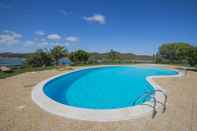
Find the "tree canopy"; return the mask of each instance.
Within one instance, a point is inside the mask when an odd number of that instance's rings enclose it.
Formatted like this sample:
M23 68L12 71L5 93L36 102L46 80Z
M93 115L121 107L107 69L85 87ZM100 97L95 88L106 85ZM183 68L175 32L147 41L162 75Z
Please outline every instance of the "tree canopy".
M159 48L158 52L156 56L157 62L165 63L169 63L184 64L195 65L197 61L196 62L197 52L196 47L191 45L187 43L180 42L178 43L174 43L162 44Z
M191 49L188 54L188 59L187 59L189 64L192 66L193 66L197 67L197 47L195 47Z
M53 64L53 61L52 56L51 56L49 51L48 50L44 50L40 49L38 50L33 54L27 57L26 61L27 65L29 65L33 67L49 66Z
M53 64L57 65L58 64L58 60L61 58L66 56L67 54L68 56L68 51L62 46L55 46L53 49L49 50L38 49L35 53L33 53L27 57L26 62L27 65L34 67L48 66L55 65Z
M69 53L67 49L64 48L66 47L60 46L55 46L53 49L49 50L41 50L43 49L38 50L27 57L26 62L29 65L35 67L48 66L52 65L56 65L58 64L58 60L65 57L69 57L73 64L77 65L78 64L99 64L130 63L135 62L135 61L143 58L143 62L146 60L151 60L150 62L152 61L152 57L149 57L141 55L137 55L130 53L122 53L112 50L106 53L90 53L83 50L79 50ZM157 53L154 57L157 63L178 64L186 64L192 66L197 66L197 47L190 44L181 42L176 42L178 43L172 43L162 44L159 48Z
M89 55L89 53L83 50L78 50L74 52L72 52L69 56L70 60L76 64L84 64L88 61Z
M59 59L68 55L68 53L67 49L64 48L66 47L60 46L56 46L52 49L51 50L51 54L54 60L55 60L55 63L57 66L58 62Z

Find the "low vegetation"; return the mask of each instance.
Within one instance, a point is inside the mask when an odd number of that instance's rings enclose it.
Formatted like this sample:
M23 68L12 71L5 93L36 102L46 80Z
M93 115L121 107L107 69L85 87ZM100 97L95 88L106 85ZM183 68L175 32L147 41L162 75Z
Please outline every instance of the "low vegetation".
M62 46L58 46L54 47L51 51L52 52L48 52L48 56L52 58L51 61L51 63L52 65L54 61L55 65L58 65L58 60L61 58L69 56L68 55L68 50L66 49Z
M104 64L123 64L140 62L139 60L141 60L142 64L144 62L152 63L153 61L152 56L134 55L136 54L128 53L122 53L112 50L106 53L95 53L89 52L82 50L77 50L69 53L68 50L61 46L57 46L50 50L44 50L40 49L38 50L34 53L30 55L26 58L26 64L27 66L36 67L43 67L55 65L57 66L59 64L58 61L60 59L65 57L72 61L72 65L85 65Z
M25 62L22 68L16 69L15 69L11 72L0 72L0 78L3 78L19 74L24 72L41 70L52 69L56 68L59 64L59 60L62 58L66 58L72 61L72 65L84 65L105 64L122 64L143 63L154 63L171 64L175 64L191 66L196 68L197 70L197 47L187 43L166 43L168 44L163 44L160 46L156 55L151 56L141 55L137 55L130 53L122 53L112 50L106 53L87 52L87 51L82 50L78 50L71 52L70 52L62 46L56 46L50 50L46 49L40 49L33 53L25 54L15 54L21 58L25 58ZM13 56L13 54L6 53L10 56ZM7 54L2 54L5 55Z
M22 73L29 72L37 71L48 70L54 69L57 67L53 66L50 66L46 67L33 67L35 68L28 67L15 69L10 72L0 72L0 79L2 79L8 77L14 76Z
M90 55L89 53L83 50L78 50L74 52L71 52L69 56L69 57L71 61L75 64L88 64L88 59Z
M74 52L68 53L68 50L66 49L62 46L55 46L54 48L50 50L46 50L40 49L36 51L36 52L31 55L30 55L26 58L26 62L25 64L26 66L35 67L42 67L53 66L57 66L59 64L58 61L60 59L66 57L70 59L74 64L82 64L80 63L86 64L88 62L89 54L88 52L82 50L78 50Z
M44 50L40 49L38 50L33 54L27 57L25 62L25 66L36 67L40 67L51 66L53 63L53 58L51 54L48 50Z

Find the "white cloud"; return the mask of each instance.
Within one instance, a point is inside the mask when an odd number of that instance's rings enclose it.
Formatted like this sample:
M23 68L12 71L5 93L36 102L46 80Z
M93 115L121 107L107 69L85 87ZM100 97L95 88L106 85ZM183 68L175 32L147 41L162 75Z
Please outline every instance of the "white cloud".
M37 43L37 47L40 48L48 48L49 44L50 43L46 41L42 41L39 43Z
M69 36L65 38L66 42L75 43L80 41L80 39L78 37L74 36Z
M34 41L28 40L24 42L26 43L25 44L29 45L33 45L34 43Z
M22 39L22 35L13 31L10 31L6 30L7 31L3 31L1 34L0 32L0 44L14 44L19 42L20 40L21 37Z
M21 46L24 46L26 48L31 48L32 50L36 50L42 48L48 48L49 44L49 42L45 41L44 42L41 38L40 40L38 39L36 40L27 40L23 42Z
M89 22L93 22L101 24L105 24L106 22L106 17L104 15L100 14L95 14L92 16L84 16L83 19Z
M68 42L64 43L65 46L70 46L70 43L66 43Z
M58 11L58 12L66 16L69 15L71 15L71 12L67 11L63 9L59 10Z
M36 35L40 35L41 36L45 35L45 32L40 30L39 30L35 32Z
M12 31L7 30L5 31L0 32L0 51L5 51L25 52L29 52L34 51L38 49L51 48L57 45L67 46L74 45L80 41L80 38L72 35L65 37L64 38L57 33L47 35L45 32L33 32L37 34L38 35L34 35L34 38L30 39L23 38L22 34Z
M57 34L50 34L46 37L50 40L54 40L54 41L62 39L61 38L61 36Z

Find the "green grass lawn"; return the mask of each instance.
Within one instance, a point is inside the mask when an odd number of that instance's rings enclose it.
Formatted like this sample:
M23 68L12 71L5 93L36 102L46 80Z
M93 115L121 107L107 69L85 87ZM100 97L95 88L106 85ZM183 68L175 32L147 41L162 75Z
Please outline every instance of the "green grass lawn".
M22 73L35 71L39 71L46 70L54 69L57 67L53 66L48 66L50 67L40 67L32 68L28 67L19 69L15 69L14 71L10 72L0 72L0 79L2 79L8 77L14 76Z

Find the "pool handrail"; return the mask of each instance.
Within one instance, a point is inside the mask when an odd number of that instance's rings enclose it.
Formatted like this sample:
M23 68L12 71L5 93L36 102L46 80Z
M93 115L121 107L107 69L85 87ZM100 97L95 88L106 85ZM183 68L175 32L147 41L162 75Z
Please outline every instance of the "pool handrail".
M153 103L154 101L153 105L151 105L153 108L153 113L152 117L153 119L157 112L156 110L157 104L157 103L161 104L163 107L162 113L164 113L166 110L167 98L167 94L162 90L156 89L158 90L154 90L150 92L146 92L142 95L137 98L133 103L133 105L136 105L136 102L143 98L144 98L143 101L143 103L146 99L146 97L151 97L152 100L153 98ZM164 101L162 102L157 100L155 96L155 95L158 91L159 92L164 96Z

